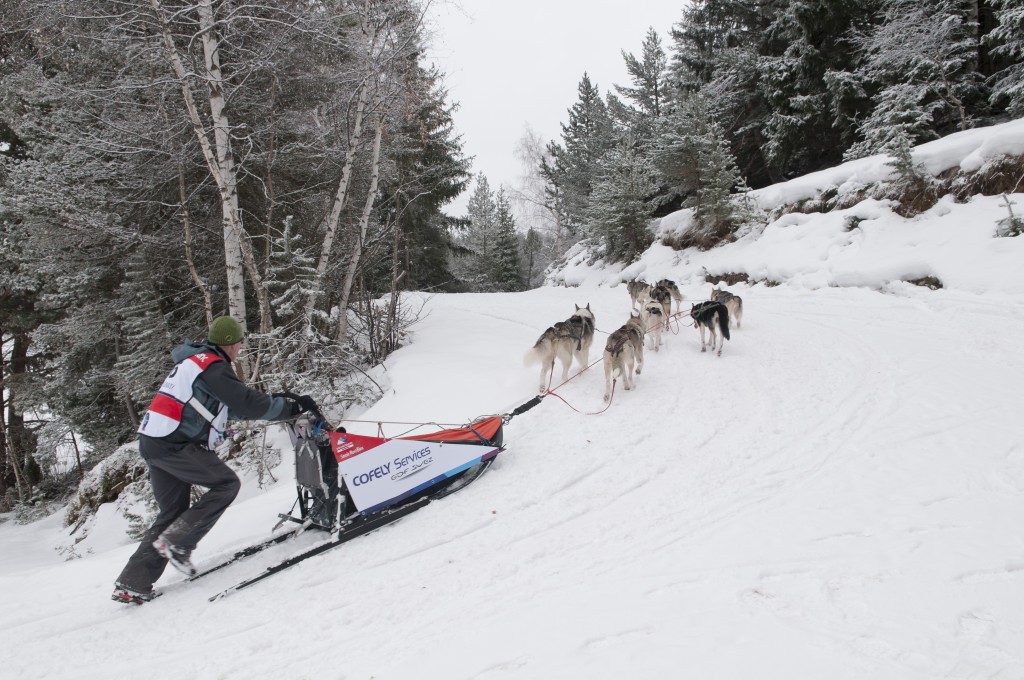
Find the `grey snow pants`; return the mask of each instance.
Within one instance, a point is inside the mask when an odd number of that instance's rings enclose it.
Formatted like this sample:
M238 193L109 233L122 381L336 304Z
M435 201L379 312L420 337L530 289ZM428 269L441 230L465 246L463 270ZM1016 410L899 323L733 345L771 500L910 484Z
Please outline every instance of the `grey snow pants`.
M164 571L167 561L157 553L152 544L162 533L172 545L192 551L213 526L236 497L240 487L239 477L210 450L196 444L187 444L168 454L163 442L142 437L140 441L140 449L148 465L153 492L160 512L117 579L119 583L141 592L147 592ZM190 508L190 494L192 485L205 487L209 490ZM147 456L147 445L159 445L161 455L154 457Z

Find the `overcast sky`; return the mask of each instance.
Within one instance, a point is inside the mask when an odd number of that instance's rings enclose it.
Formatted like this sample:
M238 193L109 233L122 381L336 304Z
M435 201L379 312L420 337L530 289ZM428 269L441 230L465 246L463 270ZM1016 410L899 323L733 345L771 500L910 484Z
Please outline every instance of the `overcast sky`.
M436 0L430 11L432 38L430 58L446 73L450 99L460 105L454 121L463 138L465 154L474 157L472 174L484 173L493 189L502 184L516 186L523 171L514 151L527 126L546 141L557 138L568 111L577 99L577 87L585 71L604 94L615 84L630 85L621 51L641 56L643 38L651 26L661 35L663 48L669 52L671 27L680 20L685 3L680 0L637 0L613 6L576 0ZM447 210L452 215L464 215L469 191Z

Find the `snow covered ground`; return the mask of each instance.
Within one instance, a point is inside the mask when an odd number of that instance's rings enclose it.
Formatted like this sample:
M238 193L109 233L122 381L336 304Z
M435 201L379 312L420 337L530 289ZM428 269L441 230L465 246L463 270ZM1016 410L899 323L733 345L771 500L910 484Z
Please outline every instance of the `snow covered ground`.
M377 376L388 392L361 421L463 422L479 415L509 411L535 394L538 372L520 360L544 328L589 302L600 330L590 360L598 360L606 335L629 317L629 296L616 281L624 275L674 278L690 300L707 299L711 287L700 274L774 267L782 286L730 286L744 299L745 317L720 358L701 352L697 331L682 324L648 360L633 392L618 388L605 413L600 363L565 385L505 427L507 450L477 483L396 523L220 601L205 598L320 539L310 534L190 585L170 569L158 585L166 595L140 608L110 602L112 581L133 549L120 519L107 512L78 549L83 558L66 561L53 547L69 543L58 516L29 525L0 524L0 632L7 650L0 678L195 678L395 680L614 678L1019 680L1024 677L1024 432L1020 424L1024 320L1024 238L995 239L996 198L944 205L910 221L895 217L883 204L853 207L868 216L854 231L838 231L837 215L790 216L735 244L707 253L679 253L657 246L626 271L575 264L565 274L577 287L546 287L523 294L423 296L426 312L411 345L395 353ZM197 563L209 562L264 537L295 496L288 464L278 469L279 483L261 492L252 481L197 550ZM924 270L947 283L937 292L900 281ZM980 147L953 139L933 152L967 158ZM374 422L356 422L348 429L373 434ZM1024 215L1024 193L1010 196Z

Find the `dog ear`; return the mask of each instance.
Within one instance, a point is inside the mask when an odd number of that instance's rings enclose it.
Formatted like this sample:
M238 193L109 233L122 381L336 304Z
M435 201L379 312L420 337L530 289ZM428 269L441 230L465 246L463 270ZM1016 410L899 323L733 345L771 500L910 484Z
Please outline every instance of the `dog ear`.
M586 308L589 312L590 309L590 306L589 301L586 306Z

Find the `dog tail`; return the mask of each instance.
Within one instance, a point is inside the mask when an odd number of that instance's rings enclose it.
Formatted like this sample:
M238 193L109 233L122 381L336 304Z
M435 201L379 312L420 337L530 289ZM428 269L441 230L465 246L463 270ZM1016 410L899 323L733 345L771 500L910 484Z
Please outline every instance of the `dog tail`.
M528 367L542 362L545 355L547 353L544 344L549 341L543 337L538 340L536 344L523 355L523 364Z
M728 309L724 304L720 304L717 311L718 313L718 318L719 328L722 335L726 340L731 340L729 329L729 314Z

